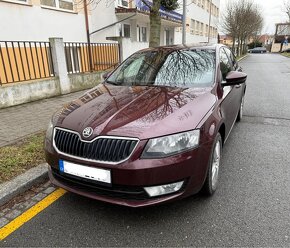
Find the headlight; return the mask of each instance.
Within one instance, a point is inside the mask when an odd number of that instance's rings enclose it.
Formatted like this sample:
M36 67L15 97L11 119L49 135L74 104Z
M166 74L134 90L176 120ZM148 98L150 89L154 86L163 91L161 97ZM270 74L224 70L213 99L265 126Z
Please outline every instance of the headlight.
M48 127L46 133L46 139L51 140L52 139L53 131L53 125L51 119L48 125Z
M160 158L170 156L196 147L199 145L200 131L201 130L192 130L194 131L190 131L176 134L162 137L149 140L145 148L141 157L142 158Z

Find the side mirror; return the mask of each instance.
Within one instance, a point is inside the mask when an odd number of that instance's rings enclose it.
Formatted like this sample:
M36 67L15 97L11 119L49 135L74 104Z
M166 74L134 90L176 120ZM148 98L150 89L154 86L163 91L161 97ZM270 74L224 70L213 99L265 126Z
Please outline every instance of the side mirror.
M112 71L108 71L106 72L105 72L102 76L105 81L110 75L111 75Z
M238 85L244 83L245 83L245 82L247 78L247 74L246 74L242 72L236 71L231 71L233 72L229 72L226 77L226 82L221 84L223 85L221 86Z

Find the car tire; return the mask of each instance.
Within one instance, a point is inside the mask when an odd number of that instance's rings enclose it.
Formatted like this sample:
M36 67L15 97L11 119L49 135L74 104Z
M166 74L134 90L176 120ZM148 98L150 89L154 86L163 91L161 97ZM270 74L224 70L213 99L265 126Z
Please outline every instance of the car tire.
M244 96L243 94L241 101L239 110L236 120L238 122L242 120L243 116L244 102Z
M216 136L212 146L208 169L207 174L202 190L201 190L204 195L209 196L213 195L217 188L220 167L222 154L222 144L223 146L222 139L220 134L219 132Z

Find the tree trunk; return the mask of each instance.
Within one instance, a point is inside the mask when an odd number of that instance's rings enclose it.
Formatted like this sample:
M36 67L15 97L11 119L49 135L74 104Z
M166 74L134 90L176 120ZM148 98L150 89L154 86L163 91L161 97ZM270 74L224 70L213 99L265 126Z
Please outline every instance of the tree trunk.
M236 38L234 37L232 37L233 42L232 47L232 51L235 55L236 53L235 44Z
M237 51L237 56L240 56L240 37L238 37Z
M153 4L150 11L150 34L149 43L149 47L155 47L160 46L160 40L161 22L161 17L159 13L160 5L161 7L160 0L153 0Z

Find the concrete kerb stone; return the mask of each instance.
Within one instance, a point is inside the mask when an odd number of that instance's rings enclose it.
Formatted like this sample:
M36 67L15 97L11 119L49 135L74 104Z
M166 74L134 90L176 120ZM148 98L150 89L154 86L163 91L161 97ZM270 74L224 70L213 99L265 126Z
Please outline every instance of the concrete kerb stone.
M249 55L247 54L242 57L237 60L240 61L244 59Z
M48 168L47 170L48 165L45 163L30 169L24 173L18 176L10 181L0 184L0 206L4 205L16 196L23 193L29 189L33 186L39 183L41 183L48 179Z

